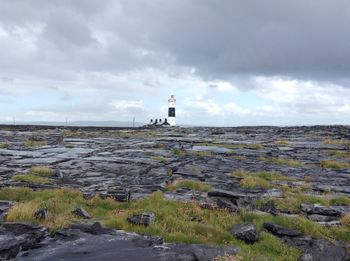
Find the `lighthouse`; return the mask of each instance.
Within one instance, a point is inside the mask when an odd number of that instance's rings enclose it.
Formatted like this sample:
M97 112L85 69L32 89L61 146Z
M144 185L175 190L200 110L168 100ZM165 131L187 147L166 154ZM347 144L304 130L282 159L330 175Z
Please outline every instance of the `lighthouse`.
M174 126L176 125L175 116L175 106L176 98L175 100L174 95L171 95L169 99L168 100L168 122L170 126Z

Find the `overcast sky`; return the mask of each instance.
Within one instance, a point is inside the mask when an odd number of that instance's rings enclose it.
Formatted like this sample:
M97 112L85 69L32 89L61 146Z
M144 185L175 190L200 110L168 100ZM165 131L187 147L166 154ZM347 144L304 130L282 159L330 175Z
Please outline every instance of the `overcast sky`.
M181 124L226 126L257 125L350 124L350 0L174 0L0 0L0 122L12 121L15 116L16 121L47 121L106 120L131 121L134 115L139 122L148 122L150 118L165 118L167 111L167 99L170 94L175 94L177 101L177 121Z

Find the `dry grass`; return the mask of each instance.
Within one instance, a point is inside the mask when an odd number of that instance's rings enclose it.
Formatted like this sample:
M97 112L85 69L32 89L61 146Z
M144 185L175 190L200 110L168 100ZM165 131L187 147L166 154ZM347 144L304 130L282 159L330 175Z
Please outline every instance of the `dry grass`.
M30 174L42 177L52 177L53 175L53 170L48 166L34 166L36 167L32 167L29 172Z
M288 145L289 143L289 141L285 140L279 140L275 141L275 144L278 145Z
M324 140L324 144L333 145L343 145L347 146L350 145L350 140L338 139L332 139L328 138Z
M325 160L327 161L322 161L320 164L321 167L323 168L338 169L336 170L350 168L350 163L343 162L332 160Z
M0 148L3 148L1 149L6 148L10 147L11 144L8 142L7 141L3 142L0 142Z
M350 226L350 214L347 214L343 216L343 218L342 216L340 220L342 225L349 226Z

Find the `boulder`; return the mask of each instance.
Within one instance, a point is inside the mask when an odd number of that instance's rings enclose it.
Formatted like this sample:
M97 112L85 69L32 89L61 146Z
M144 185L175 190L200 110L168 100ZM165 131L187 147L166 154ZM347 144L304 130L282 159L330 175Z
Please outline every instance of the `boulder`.
M146 213L136 214L127 218L127 221L134 224L139 225L149 226L155 222L155 215L154 213L144 212Z
M224 198L219 198L216 200L216 204L219 208L228 210L230 212L237 212L239 209L233 202L228 199Z
M97 235L108 234L114 234L114 230L103 227L100 222L89 223L81 222L79 223L77 223L70 226L71 229L77 229L89 234Z
M76 209L72 211L72 214L76 215L78 217L85 219L90 219L91 217L87 211L81 207L80 207L76 208Z
M263 225L265 229L277 236L280 237L283 242L291 246L298 248L303 254L300 260L305 261L346 261L350 260L350 256L346 249L345 243L341 242L331 242L326 240L320 239L315 239L309 236L303 236L300 232L283 227L276 224L270 223L264 223Z
M0 222L4 221L5 218L9 210L15 203L16 202L12 201L0 200Z
M284 197L284 194L282 190L275 188L271 188L273 189L268 189L263 195L263 197L275 197L280 198Z
M267 222L263 224L263 227L270 232L275 235L279 236L283 236L294 237L302 235L299 231L294 230L287 228L284 227L273 223Z
M248 243L253 243L259 240L259 235L254 224L250 223L245 223L243 224L235 225L235 226L231 228L230 233L237 238L243 240Z
M202 218L198 216L190 216L189 219L189 221L194 222L198 222L198 223L202 222Z
M24 238L11 236L12 235L0 235L0 260L5 260L15 258L21 249L21 247L26 241Z
M53 172L53 177L54 177L58 178L63 179L63 176L64 178L62 171L61 173L60 169L54 169Z
M37 219L47 219L49 214L48 213L48 209L46 208L42 208L38 210L34 213L34 217Z
M338 219L337 217L333 216L323 216L325 215L311 214L313 215L308 215L307 218L313 221L318 222L324 222L337 221Z
M125 189L111 189L113 190L108 190L106 193L100 194L100 197L103 198L112 198L115 200L119 202L129 202L131 199L131 193L129 190Z
M307 236L301 236L297 237L286 237L282 238L283 242L291 246L298 248L303 254L299 261L348 261L350 257L349 253L347 253L346 247L344 243L338 242L333 243L329 241L321 239L315 239L311 237Z
M48 235L48 230L45 228L24 223L8 223L6 222L1 224L0 229L0 260L4 260L8 259L15 258L21 250L27 250L31 248L37 247L43 239L44 240Z
M252 197L256 196L245 192L239 191L230 191L219 189L213 189L209 191L208 192L208 196L211 197L219 197L228 198L234 200L235 200L242 198Z
M276 207L274 201L269 201L266 203L261 205L258 209L261 211L272 214L273 215L277 215L278 212Z

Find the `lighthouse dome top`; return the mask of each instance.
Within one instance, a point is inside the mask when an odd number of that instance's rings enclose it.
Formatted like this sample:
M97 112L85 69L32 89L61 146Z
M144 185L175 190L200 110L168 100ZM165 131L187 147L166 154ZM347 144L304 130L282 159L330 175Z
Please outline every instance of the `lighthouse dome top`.
M168 102L175 102L176 100L174 95L170 95L170 99L169 97Z

